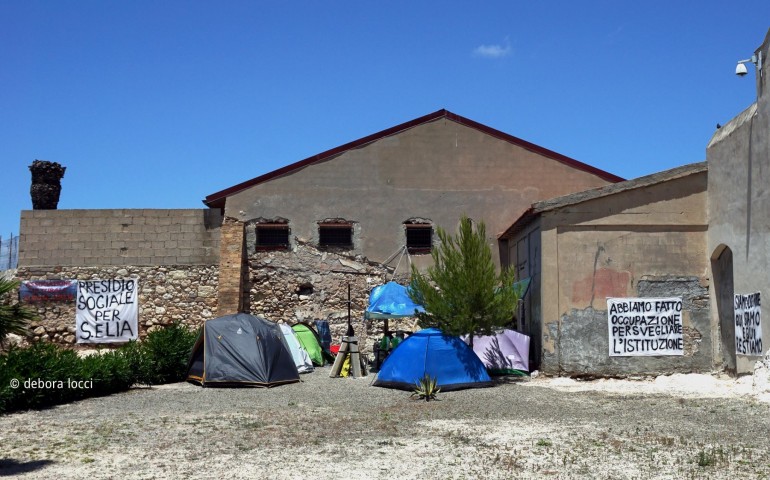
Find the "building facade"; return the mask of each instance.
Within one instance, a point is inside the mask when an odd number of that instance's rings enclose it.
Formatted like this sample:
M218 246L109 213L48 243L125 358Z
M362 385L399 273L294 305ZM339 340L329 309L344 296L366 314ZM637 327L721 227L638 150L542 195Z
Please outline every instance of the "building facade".
M206 210L38 210L22 212L19 273L21 280L65 278L78 279L113 278L128 275L139 279L142 295L140 299L140 334L157 325L179 320L195 325L213 317L242 310L282 323L326 318L337 336L346 330L348 311L362 337L379 326L360 324L371 288L394 278L406 279L411 263L422 269L430 263L438 226L453 233L463 214L485 222L497 260L496 234L535 201L616 182L621 178L445 110L441 110L335 148L205 197ZM71 342L72 305L40 306L44 319L34 326L37 339Z
M250 292L249 296L220 301L220 305L263 313L262 307L242 302L269 296L270 291L300 291L299 285L279 286L261 283L265 262L278 255L285 262L302 258L297 253L309 248L321 252L319 259L329 255L346 256L362 265L390 263L397 266L398 251L404 247L409 254L408 261L422 269L431 263L430 253L437 239L435 232L438 226L453 234L463 214L486 223L495 260L499 261L496 234L535 200L609 184L621 178L447 111L442 110L336 148L208 196L204 202L211 208L220 208L229 226L242 234L233 238L231 244L232 260L221 263L220 274L230 279L242 279L246 287L232 291ZM325 309L322 303L330 298L325 289L314 288L323 269L304 262L297 270L315 272L315 281L304 282L303 290L313 292L307 300L315 303L317 316L338 315L336 309ZM406 259L397 273L409 275Z
M705 164L695 164L585 192L535 203L500 238L501 249L509 252L503 263L532 278L530 294L525 300L524 329L532 334L532 363L549 373L576 375L626 375L721 370L737 375L753 372L755 363L767 353L770 340L770 322L762 321L761 300L770 295L770 244L767 240L770 229L770 99L768 94L770 31L749 62L755 65L757 101L715 132L707 146ZM662 355L618 357L611 353L607 297L649 298L662 296L682 298L683 351L677 356Z
M709 279L708 262L704 254L708 227L706 205L707 165L699 163L612 185L536 203L499 238L509 252L510 266L516 268L520 277L532 278L520 327L532 337L531 364L549 374L581 376L604 376L709 371L713 362L711 339L712 328L708 298ZM682 297L683 353L678 356L611 356L607 298L645 298Z
M757 293L767 302L770 294L770 277L767 270L770 265L770 244L767 239L770 232L770 136L770 92L768 92L770 73L768 58L770 54L770 30L761 46L754 52L757 96L756 102L717 131L708 144L706 152L709 169L709 225L707 255L712 265L713 279L711 290L712 307L718 319L721 333L714 346L720 353L720 364L729 371L739 374L752 372L756 360L761 357L754 352L737 352L735 340L734 294L746 295ZM766 352L770 343L770 322L762 321L762 353Z

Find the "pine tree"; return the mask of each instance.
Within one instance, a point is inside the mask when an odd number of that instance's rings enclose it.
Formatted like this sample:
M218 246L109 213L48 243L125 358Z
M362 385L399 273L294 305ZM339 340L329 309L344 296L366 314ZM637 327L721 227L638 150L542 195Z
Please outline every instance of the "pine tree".
M461 219L459 233L454 238L441 228L436 229L441 244L432 250L433 265L428 268L426 276L422 274L412 265L411 299L424 307L427 313L418 314L418 323L422 328L435 327L450 335L470 335L472 345L474 335L489 335L496 328L505 326L512 321L519 298L513 287L516 272L505 268L498 274L492 259L492 252L487 242L485 225L482 221L475 228L471 219L465 216Z

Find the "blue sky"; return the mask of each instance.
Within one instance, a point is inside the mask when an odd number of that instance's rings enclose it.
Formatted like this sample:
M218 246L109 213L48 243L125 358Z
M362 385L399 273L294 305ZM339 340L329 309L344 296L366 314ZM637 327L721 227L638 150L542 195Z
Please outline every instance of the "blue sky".
M59 208L202 208L203 197L263 173L442 108L629 179L705 159L705 147L718 122L724 124L755 100L754 67L744 79L734 76L735 61L750 57L770 28L769 1L492 1L486 2L256 1L68 1L0 0L0 237L19 232L19 211L31 208L29 165L36 159L55 161L67 166Z

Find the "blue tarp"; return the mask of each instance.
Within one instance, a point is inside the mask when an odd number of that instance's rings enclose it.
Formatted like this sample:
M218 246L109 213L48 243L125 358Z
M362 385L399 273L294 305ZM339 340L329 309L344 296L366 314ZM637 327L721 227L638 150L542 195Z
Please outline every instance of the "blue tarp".
M419 312L424 312L423 307L416 304L411 300L407 292L407 288L395 282L391 281L383 285L379 285L370 292L369 305L365 313L365 318L370 319L381 319L411 317L415 316L415 309Z
M439 329L429 328L414 333L398 345L386 359L377 375L374 385L389 388L413 390L415 386L426 374L437 380L438 386L443 391L457 390L467 388L494 386L484 365L474 351L458 337L443 334Z

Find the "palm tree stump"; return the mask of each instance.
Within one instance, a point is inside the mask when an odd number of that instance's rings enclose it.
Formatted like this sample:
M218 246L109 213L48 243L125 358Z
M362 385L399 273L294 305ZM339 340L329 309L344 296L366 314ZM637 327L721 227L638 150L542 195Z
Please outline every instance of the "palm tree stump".
M35 160L29 167L32 174L32 183L30 191L34 210L52 210L57 208L61 190L61 178L63 178L66 168L58 163L39 160Z

